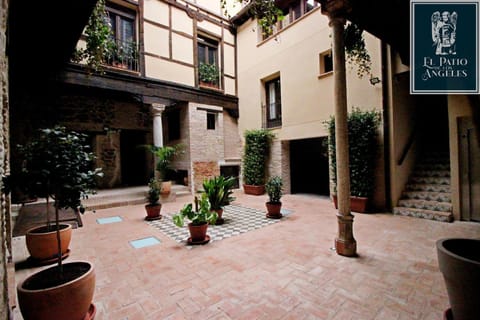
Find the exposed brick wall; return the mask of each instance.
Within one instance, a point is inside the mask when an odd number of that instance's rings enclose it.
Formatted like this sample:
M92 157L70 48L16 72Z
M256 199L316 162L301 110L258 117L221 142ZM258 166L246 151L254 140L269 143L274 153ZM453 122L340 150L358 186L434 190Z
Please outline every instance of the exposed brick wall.
M220 167L216 161L209 162L192 162L194 181L193 186L196 192L203 189L202 185L204 180L205 179L220 175Z
M225 110L223 113L224 125L224 143L225 151L224 149L225 159L236 159L240 160L242 151L242 143L241 138L239 134L238 127L238 121L234 118L229 115Z
M274 140L271 145L270 150L270 156L267 163L267 178L278 175L282 177L283 181L283 193L291 193L290 162L290 149L288 141L284 141Z

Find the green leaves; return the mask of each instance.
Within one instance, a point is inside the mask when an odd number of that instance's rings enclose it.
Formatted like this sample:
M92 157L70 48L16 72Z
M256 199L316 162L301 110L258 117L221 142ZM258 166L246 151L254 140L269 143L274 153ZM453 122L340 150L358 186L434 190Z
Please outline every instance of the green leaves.
M192 203L186 204L180 211L180 212L172 216L172 220L175 225L179 227L183 227L186 218L190 220L192 224L196 225L205 224L203 223L215 224L216 220L218 219L218 215L215 211L211 211L210 204L207 195L203 193L200 200L195 196L195 205L196 209L194 211Z
M228 205L236 199L232 197L233 191L233 187L235 183L235 178L231 177L226 178L222 176L217 176L203 181L203 188L209 200L212 210L220 209L224 206Z
M151 178L148 185L149 189L148 191L147 198L148 204L154 206L154 205L158 205L158 203L160 196L160 192L161 188L159 183L157 179L153 178Z
M345 28L344 33L344 44L347 61L352 67L354 63L357 67L357 75L360 79L365 75L371 75L371 64L372 66L371 58L366 48L365 42L363 36L363 30L353 23L349 23Z
M81 199L85 199L89 193L95 193L97 179L103 175L100 168L93 168L95 157L86 141L87 136L73 131L67 131L65 127L57 126L53 128L41 129L31 142L23 146L18 146L20 152L24 157L20 181L22 181L22 190L31 196L52 197L55 201L56 207L77 209L80 205Z
M267 182L265 186L266 191L269 197L269 201L273 203L279 203L282 195L283 183L281 176L275 176L270 178Z
M199 80L203 82L209 83L216 84L219 77L219 71L216 65L214 64L209 64L201 62L200 61L199 68Z
M269 152L269 147L274 136L270 131L263 129L257 130L247 130L245 133L245 142L243 160L243 177L245 184L252 185L263 185L265 182L265 167Z
M156 169L160 174L160 179L164 181L167 177L168 171L172 169L171 164L175 156L182 154L184 146L183 144L176 144L178 145L158 147L153 145L149 145L145 146L149 151L153 153L156 158L157 163L156 164Z
M350 179L350 188L352 196L365 197L370 197L374 191L375 169L375 165L377 160L378 146L378 127L380 123L380 114L376 111L363 111L358 108L354 108L349 114L347 119L348 123L349 157ZM335 120L333 116L326 122L326 126L329 132L329 149L333 180L336 188L336 169Z

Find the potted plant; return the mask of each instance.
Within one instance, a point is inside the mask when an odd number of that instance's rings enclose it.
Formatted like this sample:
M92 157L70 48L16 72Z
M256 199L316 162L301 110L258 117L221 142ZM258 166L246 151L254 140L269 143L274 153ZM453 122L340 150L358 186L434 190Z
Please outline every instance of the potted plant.
M349 151L350 183L351 210L355 212L367 212L368 208L368 202L373 194L375 183L375 167L377 159L378 145L378 128L380 121L380 114L376 111L363 111L358 108L354 108L347 116L348 131ZM332 116L326 123L329 134L328 140L332 179L334 186L334 190L336 190L336 160L335 129L335 120ZM336 194L333 194L333 201L337 209Z
M245 139L245 143L243 155L243 171L244 191L246 194L257 195L262 195L265 191L265 179L266 163L268 156L271 142L274 136L270 131L263 129L256 129L254 130L247 130L244 135Z
M185 219L189 219L191 221L188 225L190 236L187 241L188 244L192 245L209 243L210 238L207 234L208 224L215 224L218 216L216 212L211 210L209 201L206 193L203 192L200 200L195 196L195 209L194 211L192 203L186 204L177 214L173 215L172 219L175 225L183 228Z
M218 86L219 72L218 67L214 64L210 64L202 62L200 62L199 67L199 77L200 85L202 86L213 87L217 88Z
M268 194L269 200L266 204L267 212L267 218L278 219L282 217L281 210L282 203L281 202L283 183L281 176L275 176L270 178L267 182L265 186L267 194Z
M223 211L223 207L228 205L236 199L232 196L233 192L233 187L236 181L234 177L229 177L217 176L212 178L204 180L203 185L203 189L207 196L210 203L211 210L216 211L218 215L216 223L218 225L225 223L222 217Z
M149 189L147 193L147 198L146 196L147 203L145 207L147 214L145 220L149 221L158 220L162 218L160 213L161 209L161 204L159 203L160 193L160 185L157 179L151 178L148 185Z
M62 230L71 229L71 225L60 225L59 220L60 209L69 209L77 210L81 205L81 199L86 198L89 193L93 193L96 185L96 179L102 175L99 168L93 169L94 154L89 151L89 146L85 143L86 135L71 131L67 131L65 127L57 126L51 129L41 129L32 142L20 147L22 153L25 157L22 173L23 177L22 181L26 182L25 191L32 195L46 198L46 210L48 210L50 198L54 199L55 217L55 226L52 226L49 219L47 225L29 230L26 236L27 245L29 250L33 247L47 247L46 259L51 259L57 262L56 266L50 267L28 277L18 285L17 290L20 309L24 319L51 319L53 314L55 318L64 319L81 319L95 311L92 302L95 284L94 266L88 261L80 261L62 264L62 259L67 251L70 237L62 238ZM47 238L47 244L40 245L36 244L44 233ZM35 253L30 252L32 256L37 257ZM40 254L39 259L44 258ZM34 237L30 239L32 233Z
M177 145L159 147L152 145L147 146L150 151L154 154L156 161L156 169L159 174L159 178L161 182L161 189L160 193L163 195L168 195L171 191L171 181L168 176L173 169L172 167L172 163L175 157L183 152L183 144L175 144Z

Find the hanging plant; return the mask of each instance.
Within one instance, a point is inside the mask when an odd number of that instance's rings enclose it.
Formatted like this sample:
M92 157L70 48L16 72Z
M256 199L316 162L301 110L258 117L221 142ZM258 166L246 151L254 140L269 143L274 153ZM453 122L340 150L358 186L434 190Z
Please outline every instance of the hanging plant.
M357 25L353 23L348 23L345 28L344 35L344 44L347 62L352 69L355 64L357 67L357 74L359 78L363 78L364 75L371 75L371 64L372 66L371 58L366 48L365 41L363 35L363 30Z
M116 43L115 43L109 16L105 6L105 0L99 0L90 17L85 30L86 38L86 48L76 49L71 60L77 63L86 59L87 66L92 70L96 72L103 72L103 65L112 58L112 56L116 51Z

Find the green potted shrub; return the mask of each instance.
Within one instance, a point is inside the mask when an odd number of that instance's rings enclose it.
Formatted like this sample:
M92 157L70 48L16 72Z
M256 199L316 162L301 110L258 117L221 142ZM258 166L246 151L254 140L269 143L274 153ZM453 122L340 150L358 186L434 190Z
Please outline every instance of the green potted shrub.
M278 219L282 217L281 210L282 203L280 202L282 196L283 182L282 178L279 176L275 176L270 178L267 182L265 186L267 194L268 194L269 200L266 204L267 212L267 218Z
M71 225L60 224L60 209L80 210L82 199L86 198L89 193L93 193L96 186L97 178L102 176L101 169L93 169L94 155L89 150L85 135L71 131L67 131L65 127L57 126L51 129L41 129L32 141L25 145L19 147L21 152L25 157L22 168L23 177L21 181L25 182L24 189L28 194L46 198L47 225L28 230L26 236L27 246L33 259L49 262L57 262L58 266L50 267L32 275L19 283L17 290L20 309L24 319L51 319L52 315L60 319L80 319L91 312L95 281L94 267L90 262L82 261L67 263L62 262L69 250L68 245L71 235L63 237L64 230L71 230ZM54 227L48 218L48 210L50 203L50 198L54 199L55 219ZM36 253L35 249L46 248L46 253ZM38 244L42 239L46 237L46 243Z
M218 67L214 64L207 64L209 63L200 62L199 67L199 77L200 85L203 86L214 87L218 87L219 72Z
M265 182L266 162L268 158L271 142L274 136L271 132L265 129L256 129L254 130L248 130L244 133L245 141L243 156L243 171L242 171L244 186L243 184L245 194L260 195L265 194Z
M233 187L236 181L234 177L229 177L217 176L212 178L204 180L203 183L203 189L207 196L212 210L217 212L218 216L216 223L218 225L223 224L224 220L222 217L224 205L225 206L229 205L236 198L232 196L233 192Z
M161 189L159 181L155 178L151 178L148 185L148 190L146 199L147 203L145 207L147 214L145 220L149 221L162 219L162 217L160 213L161 209L161 205L159 201L160 195L160 189Z
M355 212L366 212L368 209L368 202L373 194L375 183L375 167L377 159L378 147L378 127L380 123L380 114L376 111L363 111L358 108L354 108L349 113L347 119L348 129L349 151L350 183L351 210ZM336 192L336 169L335 120L332 116L326 123L329 134L329 153L331 166L332 180ZM336 194L333 194L333 200L337 208Z
M170 172L173 170L172 163L175 157L183 153L183 144L175 144L177 145L159 147L152 145L146 147L152 152L155 157L156 161L156 169L159 174L159 178L161 182L161 189L160 193L163 195L168 195L171 191L171 181L169 177Z
M195 196L195 210L193 210L193 204L191 203L185 205L177 214L173 215L172 219L174 224L179 227L183 227L186 219L191 221L188 225L190 236L187 241L187 243L192 245L199 244L204 244L209 242L210 238L207 234L208 224L215 224L218 216L216 212L211 210L210 204L206 193L202 193L200 200Z

